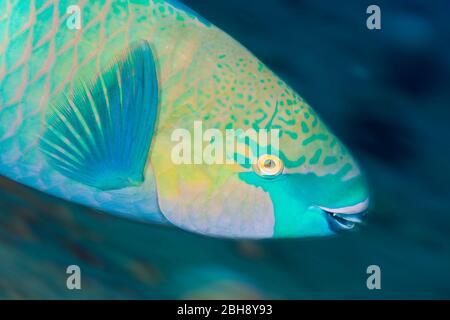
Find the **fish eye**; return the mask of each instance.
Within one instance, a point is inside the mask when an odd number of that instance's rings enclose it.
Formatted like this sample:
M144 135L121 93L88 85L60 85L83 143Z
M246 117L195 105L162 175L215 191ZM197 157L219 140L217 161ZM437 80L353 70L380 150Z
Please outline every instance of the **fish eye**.
M255 173L264 178L274 178L280 175L284 170L284 165L282 160L276 156L267 154L259 157L257 161L253 166L253 169Z

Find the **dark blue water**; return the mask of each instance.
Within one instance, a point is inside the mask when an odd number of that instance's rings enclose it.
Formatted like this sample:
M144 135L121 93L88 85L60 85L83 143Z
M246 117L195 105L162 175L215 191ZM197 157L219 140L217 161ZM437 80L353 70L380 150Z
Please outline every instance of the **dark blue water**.
M280 0L185 0L187 4L236 38L286 80L310 103L357 157L368 176L374 201L367 225L357 232L330 239L288 240L245 242L206 238L170 228L139 224L99 214L93 211L49 197L6 180L0 180L0 298L320 298L450 298L450 26L448 19L450 4L447 0L420 1L414 0L376 1L382 10L382 31L369 31L366 27L368 1ZM65 268L72 263L82 268L82 291L67 291ZM373 264L381 267L381 290L369 291L366 286L366 267Z

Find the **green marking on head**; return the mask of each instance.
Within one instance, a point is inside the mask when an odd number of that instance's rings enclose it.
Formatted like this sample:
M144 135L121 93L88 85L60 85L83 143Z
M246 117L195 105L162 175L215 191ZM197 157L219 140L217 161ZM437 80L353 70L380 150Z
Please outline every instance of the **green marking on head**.
M237 175L241 183L234 187L239 189L240 199L228 198L228 201L240 201L247 198L254 189L260 190L270 199L271 205L265 209L271 211L274 217L273 237L296 237L330 235L340 228L351 228L354 223L333 215L335 210L337 215L348 214L348 218L356 221L367 208L368 194L366 183L356 163L346 149L327 127L312 108L284 82L278 78L261 63L246 52L235 53L225 52L219 54L213 69L212 81L201 90L215 92L215 99L220 107L212 110L205 105L198 107L210 115L209 121L214 121L218 129L266 130L279 129L279 157L285 168L282 174L274 179L267 179L255 173L254 166L246 164L231 168L227 166L215 166L218 176L222 169L232 176ZM256 149L260 149L264 147L257 141ZM255 146L248 146L256 155ZM252 210L242 203L246 210ZM224 204L216 203L219 207Z

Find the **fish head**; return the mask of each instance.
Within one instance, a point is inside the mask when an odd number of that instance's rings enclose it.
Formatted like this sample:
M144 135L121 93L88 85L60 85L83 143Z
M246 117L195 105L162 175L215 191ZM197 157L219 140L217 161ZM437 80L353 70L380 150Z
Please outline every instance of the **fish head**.
M172 106L173 111L165 115L156 140L152 160L155 170L160 210L168 220L179 227L211 236L239 238L282 238L323 236L332 235L338 231L352 229L360 222L368 207L369 199L366 181L357 163L344 145L321 120L316 112L289 86L249 52L227 38L222 38L218 35L208 48L203 49L209 54L199 59L205 67L201 69L202 75L190 75L193 77L212 80L203 82L192 100ZM185 128L190 139L200 136L202 148L195 148L196 142L184 148L192 158L175 163L168 155L176 144L184 144L184 139L168 139L178 128ZM212 155L213 161L205 161L205 154ZM226 148L232 144L231 151Z
M315 111L288 85L269 70L261 72L260 83L274 85L266 85L260 88L261 95L258 100L266 116L257 129L266 130L279 135L274 146L271 135L268 148L264 141L258 141L258 153L249 169L239 173L239 179L245 183L261 190L268 195L274 217L273 237L308 237L333 235L338 232L355 229L357 225L362 223L369 206L369 192L365 177L355 159L344 145L323 122Z

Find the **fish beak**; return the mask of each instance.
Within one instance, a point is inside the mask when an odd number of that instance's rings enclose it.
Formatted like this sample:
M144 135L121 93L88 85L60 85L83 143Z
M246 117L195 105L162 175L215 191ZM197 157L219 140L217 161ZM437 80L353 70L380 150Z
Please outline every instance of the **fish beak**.
M367 211L369 204L369 199L366 200L353 206L344 207L340 208L335 208L319 207L326 215L327 219L331 229L336 232L344 231L353 229L356 225L364 223L364 218L367 213Z

